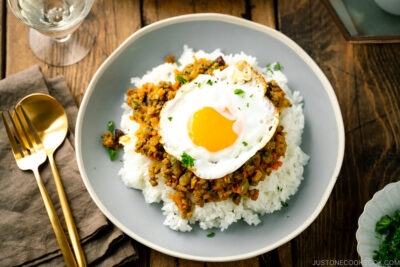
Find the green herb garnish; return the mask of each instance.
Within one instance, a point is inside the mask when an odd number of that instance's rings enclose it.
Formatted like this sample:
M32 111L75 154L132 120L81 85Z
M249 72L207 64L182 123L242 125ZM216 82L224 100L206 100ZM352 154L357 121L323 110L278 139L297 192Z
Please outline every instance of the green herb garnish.
M114 161L118 153L119 152L111 148L107 147L106 148L106 149L109 155L111 161Z
M269 70L272 74L273 72L273 70L271 68L271 64L267 64L266 67L268 72Z
M168 117L168 120L171 121L172 121L172 117Z
M245 146L249 145L248 144L248 143L244 141L241 143Z
M283 207L287 207L288 205L288 203L284 201L281 201L281 203Z
M179 76L176 76L176 78L180 84L184 84L188 81L186 79L181 76L177 75Z
M255 95L251 94L250 97L251 98Z
M134 108L136 110L140 108L140 105L135 105Z
M235 89L234 92L235 94L240 95L244 94L245 92L241 89Z
M374 230L380 234L386 234L389 229L390 225L392 221L392 218L390 216L386 215L379 220L376 225L376 229Z
M284 188L277 186L277 190L280 192L282 192L282 189Z
M201 83L198 83L198 87L200 88L201 87Z
M278 62L276 62L274 66L274 70L279 70L283 69L283 66Z
M207 83L208 84L211 86L213 85L213 82L210 80L208 80Z
M206 237L211 238L215 236L215 234L216 233L212 232L206 235L208 236Z
M247 101L246 106L247 107L249 107L249 103Z
M379 264L383 266L399 266L400 260L400 210L397 210L392 216L386 215L381 218L376 224L375 231L382 236L376 236L381 241L380 245L378 249L374 251L373 258L374 262Z
M269 153L265 152L263 156L263 157L268 158L269 157Z
M115 127L114 122L113 121L109 121L107 127L109 132L113 132Z
M185 152L184 151L181 157L182 163L182 164L187 167L193 167L194 165L194 163L195 159L193 158Z

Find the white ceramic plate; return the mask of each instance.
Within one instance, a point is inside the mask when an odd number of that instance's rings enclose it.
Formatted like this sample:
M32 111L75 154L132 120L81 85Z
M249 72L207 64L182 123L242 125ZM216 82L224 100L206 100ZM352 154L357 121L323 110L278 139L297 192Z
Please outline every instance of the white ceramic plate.
M312 223L324 206L333 188L341 166L344 152L344 132L342 119L338 103L332 87L323 73L311 58L294 42L278 31L240 18L218 14L199 14L175 17L152 24L138 31L128 38L102 65L94 76L83 99L78 116L76 131L76 150L79 168L84 182L90 194L98 206L109 219L124 232L141 243L164 253L183 258L205 261L230 261L252 257L269 251L287 242L299 234ZM284 66L284 72L288 78L291 89L300 92L304 98L305 127L302 140L302 150L312 158L304 171L304 179L298 191L289 202L289 206L279 212L261 217L262 223L255 227L242 222L236 223L223 232L215 229L216 235L212 238L206 237L209 232L196 227L189 233L176 232L163 225L164 218L159 205L146 204L140 191L125 187L118 176L118 172L122 165L119 161L111 162L100 143L100 138L109 120L119 122L122 111L121 106L126 91L130 86L130 77L141 76L148 70L162 63L165 57L172 54L181 55L184 43L197 50L201 49L210 52L219 47L223 53L237 53L243 51L247 54L256 56L260 65L278 61Z

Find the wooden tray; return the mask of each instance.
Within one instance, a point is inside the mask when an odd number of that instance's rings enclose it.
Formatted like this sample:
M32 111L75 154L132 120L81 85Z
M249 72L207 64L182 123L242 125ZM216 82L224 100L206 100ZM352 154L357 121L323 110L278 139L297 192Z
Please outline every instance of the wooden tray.
M352 43L400 43L400 16L393 15L386 12L377 5L374 0L323 0L323 1L346 40Z

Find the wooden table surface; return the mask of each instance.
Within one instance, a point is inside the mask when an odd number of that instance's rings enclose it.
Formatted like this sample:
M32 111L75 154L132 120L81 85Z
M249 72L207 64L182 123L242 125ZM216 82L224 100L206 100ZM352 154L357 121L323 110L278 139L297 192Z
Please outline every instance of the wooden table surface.
M2 0L0 14L1 27L0 60L0 74L4 77L25 69L35 64L40 65L47 78L63 74L78 105L93 74L103 61L130 35L142 27L159 20L173 16L191 13L208 12L223 13L245 18L277 29L287 35L300 45L318 64L330 81L337 95L344 121L346 136L346 148L342 170L334 189L325 207L315 221L301 234L286 244L266 254L246 260L229 263L203 263L174 258L160 253L137 243L140 259L132 266L311 266L321 260L357 260L355 232L357 228L357 221L365 204L374 193L389 183L400 180L400 44L368 45L353 45L346 42L321 2L313 0L211 0L180 0L96 0L91 13L88 17L93 23L96 36L95 46L87 57L77 64L67 67L52 67L41 62L35 58L28 45L27 34L28 28L17 19L6 5L6 1Z

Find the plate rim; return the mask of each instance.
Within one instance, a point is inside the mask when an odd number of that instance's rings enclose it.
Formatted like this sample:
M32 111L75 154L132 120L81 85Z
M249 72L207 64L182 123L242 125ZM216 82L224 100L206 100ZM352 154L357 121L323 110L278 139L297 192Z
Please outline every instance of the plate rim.
M342 115L336 95L328 79L316 63L298 44L282 33L267 26L258 23L234 16L216 13L198 13L178 16L165 19L155 22L138 30L131 35L115 50L106 59L100 66L92 78L82 100L77 117L75 133L75 148L78 166L82 179L91 197L98 207L110 221L125 233L137 241L151 248L168 255L185 259L200 261L217 262L242 260L257 256L272 250L291 240L301 233L315 220L322 210L326 203L332 191L338 177L343 162L345 142L345 135ZM174 24L190 21L222 21L252 29L271 36L282 42L291 48L311 69L316 75L322 84L327 94L333 109L338 130L338 152L335 169L322 197L317 206L309 217L297 228L284 238L274 243L260 249L254 251L232 256L215 257L197 256L185 253L178 252L155 244L138 235L120 223L102 203L95 192L89 181L83 164L81 146L81 138L82 124L88 102L99 79L110 64L131 44L148 33L163 27Z

